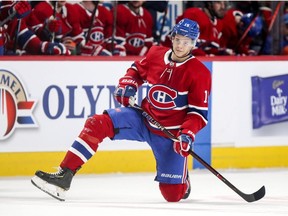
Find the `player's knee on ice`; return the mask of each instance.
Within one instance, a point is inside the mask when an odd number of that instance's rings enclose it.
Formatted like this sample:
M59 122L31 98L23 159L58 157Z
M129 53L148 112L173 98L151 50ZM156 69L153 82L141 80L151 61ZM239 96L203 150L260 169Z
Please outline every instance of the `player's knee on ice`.
M186 191L187 187L187 185L185 184L171 184L159 183L159 188L163 197L164 197L166 201L171 202L179 202L183 197Z

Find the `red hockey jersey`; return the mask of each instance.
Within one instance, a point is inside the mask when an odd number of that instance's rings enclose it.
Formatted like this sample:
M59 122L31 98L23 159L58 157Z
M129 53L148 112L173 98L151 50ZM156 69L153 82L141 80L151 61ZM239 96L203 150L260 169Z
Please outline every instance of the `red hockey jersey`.
M102 45L109 39L111 38L113 29L113 17L111 12L103 6L102 5L98 5L95 16L95 18L92 25L90 36L88 40L92 42L93 44ZM80 3L76 3L73 5L79 15L80 23L80 24L86 35L91 24L92 14L93 13L89 11Z
M55 39L58 41L64 41L66 37L72 38L73 41L78 44L84 41L84 35L83 30L80 25L79 19L79 15L73 6L74 4L66 3L62 8L60 13L56 13L56 18L60 19L62 24L61 27L61 31L59 34L55 34ZM27 23L37 34L41 39L41 33L37 32L42 30L45 26L47 19L51 19L53 16L53 6L48 2L44 1L37 4L31 13L29 19Z
M142 108L160 123L176 135L179 129L189 129L195 134L207 124L208 106L208 98L211 88L211 75L209 71L199 60L192 56L182 63L173 62L170 58L172 50L166 47L156 46L152 46L148 52L146 57L139 61L135 61L133 65L128 70L126 76L133 76L136 81L140 84L146 82L149 88L147 95L142 102ZM149 124L151 130L156 134L163 135L163 134L156 126Z
M152 31L153 27L153 20L151 14L145 8L141 7L139 14L136 14L132 11L129 8L126 4L119 4L117 8L117 21L116 40L121 41L125 44L126 52L127 55L137 55L144 56L153 43Z

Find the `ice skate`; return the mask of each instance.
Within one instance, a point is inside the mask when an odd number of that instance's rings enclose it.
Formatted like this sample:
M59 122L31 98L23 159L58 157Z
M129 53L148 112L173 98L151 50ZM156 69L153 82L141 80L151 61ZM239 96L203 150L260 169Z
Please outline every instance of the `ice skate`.
M58 172L54 173L48 173L41 171L36 171L35 175L31 180L32 184L41 190L53 197L61 201L65 201L65 192L69 190L74 173L73 171L67 168L59 168Z

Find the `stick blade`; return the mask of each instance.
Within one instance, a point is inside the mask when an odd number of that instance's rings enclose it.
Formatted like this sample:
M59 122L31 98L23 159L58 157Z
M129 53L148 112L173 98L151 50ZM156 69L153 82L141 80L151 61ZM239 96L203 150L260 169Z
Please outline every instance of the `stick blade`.
M257 201L264 197L266 192L265 187L266 186L262 186L259 190L252 194L243 194L240 196L248 202L252 202Z

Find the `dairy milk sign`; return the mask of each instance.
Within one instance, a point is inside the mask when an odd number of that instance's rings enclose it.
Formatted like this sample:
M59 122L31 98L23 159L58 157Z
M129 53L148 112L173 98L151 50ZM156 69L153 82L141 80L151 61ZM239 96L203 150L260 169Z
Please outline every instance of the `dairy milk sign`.
M276 76L263 78L256 76L252 78L252 104L253 124L253 128L258 128L264 125L281 122L284 121L288 121L288 108L287 104L288 92L288 75L282 75Z
M31 128L37 127L36 122L33 116L33 110L35 106L36 102L27 97L27 93L24 87L23 83L17 76L17 75L7 70L0 69L0 140L6 139L12 135L17 128Z
M283 94L283 90L279 87L277 87L276 90L276 95L274 95L270 96L271 108L271 115L273 116L277 116L286 115L287 113L287 96L281 94Z

